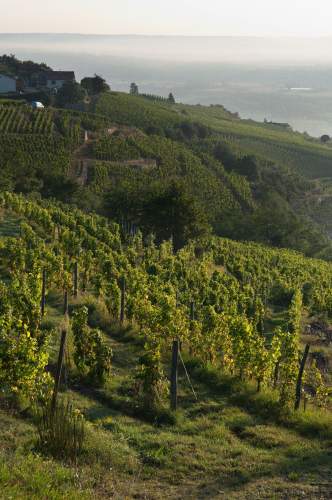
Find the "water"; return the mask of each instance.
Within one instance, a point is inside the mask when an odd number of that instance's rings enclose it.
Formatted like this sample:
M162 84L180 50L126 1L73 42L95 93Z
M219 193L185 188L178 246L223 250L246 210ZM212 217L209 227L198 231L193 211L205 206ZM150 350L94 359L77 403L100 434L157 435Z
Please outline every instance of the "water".
M265 40L257 38L144 37L124 36L48 35L0 35L0 53L13 53L20 57L46 62L55 69L75 70L78 79L96 73L103 75L115 90L128 91L130 83L134 81L138 84L141 92L165 95L172 91L179 101L191 104L222 104L229 110L239 112L242 117L261 121L265 119L280 122L288 122L294 129L307 132L313 135L332 134L332 56L330 39L273 39Z

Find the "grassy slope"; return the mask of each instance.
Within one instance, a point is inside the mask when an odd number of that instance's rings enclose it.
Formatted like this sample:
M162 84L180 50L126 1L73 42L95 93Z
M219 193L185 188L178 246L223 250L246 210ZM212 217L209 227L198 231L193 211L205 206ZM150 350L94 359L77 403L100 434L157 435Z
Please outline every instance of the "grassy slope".
M103 95L94 105L94 109L99 113L107 115L115 122L142 127L176 124L188 120L198 122L210 127L233 144L234 149L241 154L251 154L255 153L267 159L291 166L304 175L310 178L328 177L332 176L332 149L316 140L299 133L288 130L283 130L273 126L248 120L239 120L219 106L214 106L170 105L166 103L151 102L143 98L130 96L126 94L113 93L109 95ZM310 157L308 161L303 161L306 156Z
M180 374L179 408L176 426L157 426L137 418L128 402L128 387L142 349L133 332L128 329L120 331L110 324L104 332L114 352L112 375L105 388L97 389L71 385L63 396L71 399L76 407L82 410L88 423L87 440L83 455L76 464L65 464L38 453L35 446L37 436L35 426L26 414L13 414L0 408L0 498L24 499L99 498L219 498L231 499L274 498L330 498L332 493L331 454L332 427L330 414L307 413L286 421L279 419L275 411L273 394L256 394L254 388L242 385L231 379L223 379L216 371L205 369L186 361L198 399L194 398L182 370ZM48 295L47 315L44 321L55 326L62 320L60 295L53 292ZM5 214L0 229L4 235L17 235L19 220L12 215ZM51 348L52 361L56 359L59 338L54 337ZM164 358L166 374L169 369L170 359L169 352Z
M36 434L33 424L0 411L0 430L3 437L0 448L0 485L3 498L110 498L113 494L117 498L210 498L329 498L332 492L331 473L330 430L325 439L318 436L304 436L296 430L277 424L257 409L267 402L252 395L251 389L243 390L243 399L234 396L230 384L219 382L212 372L189 369L199 400L195 402L182 373L180 379L180 407L177 426L158 427L135 418L126 411L126 398L122 389L130 377L136 359L140 352L140 346L127 336L114 338L110 340L114 353L113 377L104 390L69 391L69 396L84 413L89 423L87 443L84 454L77 465L68 466L36 454L33 447ZM252 397L251 412L246 409L243 401L247 403Z

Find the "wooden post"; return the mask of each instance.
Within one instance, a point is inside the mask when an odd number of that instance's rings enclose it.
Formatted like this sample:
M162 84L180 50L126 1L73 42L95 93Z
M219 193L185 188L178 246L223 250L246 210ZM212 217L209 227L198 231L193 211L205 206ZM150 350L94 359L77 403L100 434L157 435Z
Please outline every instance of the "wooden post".
M302 385L302 380L305 366L308 356L310 348L310 344L306 344L305 348L301 362L299 371L298 376L296 388L295 406L295 410L298 410L300 406L301 399Z
M178 369L179 347L179 341L175 340L177 341L173 341L172 352L172 363L171 370L170 393L170 398L171 410L176 411L177 409L177 401L178 379Z
M74 267L74 297L77 298L78 296L78 262L75 262Z
M122 276L120 285L121 287L121 298L120 317L120 323L123 324L125 317L125 290L126 286L125 277L123 277Z
M64 300L63 313L66 317L68 314L68 292L69 291L65 290L64 295Z
M42 278L42 288L41 307L41 316L43 317L45 314L46 296L46 271L47 270L43 269Z
M190 329L192 332L193 322L195 319L195 304L193 300L190 304ZM189 351L190 356L194 355L193 354L193 351L191 341L191 339L190 338Z
M56 408L57 398L60 386L62 368L65 349L65 346L67 333L66 329L62 331L58 360L56 374L55 378L55 382L52 399L51 406L52 415L54 415Z
M195 303L193 302L191 302L190 307L190 320L193 321L195 320Z
M280 361L279 359L276 363L274 371L274 375L273 388L276 389L278 384L279 378L279 371L280 365Z

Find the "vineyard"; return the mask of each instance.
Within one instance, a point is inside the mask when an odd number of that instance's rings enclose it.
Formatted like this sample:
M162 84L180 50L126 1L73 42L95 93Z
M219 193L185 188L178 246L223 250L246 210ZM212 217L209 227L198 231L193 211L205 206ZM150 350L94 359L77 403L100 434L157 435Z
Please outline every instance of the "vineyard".
M37 338L40 325L39 308L41 301L41 272L46 269L48 288L71 294L75 287L72 278L74 264L80 271L76 278L82 285L82 291L89 291L104 302L112 319L116 320L122 314L127 320L139 325L145 334L148 351L155 356L176 338L188 346L189 350L204 362L212 362L223 357L226 371L234 372L241 371L243 376L253 377L258 364L262 382L268 385L277 360L287 364L292 356L297 360L303 307L309 317L325 314L332 317L332 267L327 263L303 258L300 254L269 249L255 245L234 243L228 240L212 239L201 248L201 257L196 256L198 249L191 245L174 255L170 243L164 243L159 250L152 242L145 247L139 234L132 236L126 244L121 240L119 226L107 223L104 219L44 203L38 204L7 193L2 195L2 207L21 218L21 238L7 238L2 243L3 268L10 271L6 279L10 279L12 289L8 296L8 311L15 310L15 320L21 319L23 327ZM264 333L268 309L282 305L287 311L283 328L289 329L294 349L292 355L278 359L288 336L280 329ZM126 304L121 306L121 279L126 281ZM9 301L18 293L17 304L32 304L20 311ZM258 343L262 347L253 349L251 358L250 349ZM190 311L194 304L194 318Z
M200 124L200 129L196 133L203 138L209 131L213 131L213 136L230 143L238 155L257 154L278 164L292 168L306 177L311 178L327 177L331 175L332 152L330 148L319 143L319 141L288 129L282 130L274 128L267 124L263 124L248 120L242 120L227 111L221 106L192 106L179 104L173 105L165 103L149 102L143 98L117 93L100 96L100 98L93 109L111 118L113 122L129 125L167 135L176 135L180 139L183 124Z
M20 134L38 134L47 135L52 134L54 127L52 117L52 113L45 111L41 113L37 110L33 110L25 106L0 106L0 132L3 134L13 133Z
M186 106L157 99L107 92L91 100L91 112L49 108L38 112L21 103L4 102L0 107L0 410L0 484L4 498L63 498L165 498L205 498L287 498L331 498L332 380L332 245L323 228L312 220L316 213L325 225L329 212L331 149L302 134L242 119L219 106Z
M332 265L326 262L307 258L295 252L216 238L190 244L175 254L171 242L165 242L158 248L151 239L144 240L136 229L118 225L96 215L88 215L71 207L46 201L32 201L22 196L4 192L0 197L3 232L0 241L1 301L1 401L43 408L52 400L60 415L67 412L74 426L75 444L71 446L64 435L61 454L68 448L79 459L81 447L91 446L80 433L85 420L91 420L87 432L96 447L103 447L101 440L110 440L112 461L121 468L124 460L129 460L124 470L137 470L139 458L134 458L134 449L141 450L143 463L169 471L171 458L160 444L144 444L137 435L129 437L130 450L115 440L129 432L133 433L136 417L140 429L157 423L190 432L191 414L196 425L203 425L204 404L212 405L212 415L220 415L232 432L256 432L254 427L247 427L247 416L240 410L242 397L260 412L262 404L280 424L285 423L294 431L273 430L272 423L264 424L282 440L294 439L297 432L304 435L319 434L323 440L321 444L312 440L310 445L323 455L319 462L321 479L327 469L324 436L331 440L331 376L326 367L331 363L328 330L316 338L311 325L328 321L332 314ZM109 417L98 425L91 416L87 395L96 399L103 414L126 414L130 420L122 423ZM225 387L234 392L228 406L236 416L223 416L225 402L211 401L204 391L207 383L212 383L214 398ZM42 428L38 427L40 446L52 447L45 415ZM300 361L304 359L304 347L309 341L310 347L303 374L299 380ZM173 410L189 412L187 422L177 422L177 413L168 409L170 404ZM61 404L67 397L76 405L76 413ZM228 432L225 427L223 437L214 444L220 447ZM210 440L201 444L206 450L212 446ZM211 432L220 432L210 420ZM292 491L292 486L283 484L283 491ZM34 460L31 464L35 474L38 461ZM170 429L167 440L176 439ZM188 471L175 474L185 478ZM229 451L236 445L232 437ZM181 362L185 368L183 375L180 369ZM55 447L51 454L60 453ZM88 486L85 480L82 491Z

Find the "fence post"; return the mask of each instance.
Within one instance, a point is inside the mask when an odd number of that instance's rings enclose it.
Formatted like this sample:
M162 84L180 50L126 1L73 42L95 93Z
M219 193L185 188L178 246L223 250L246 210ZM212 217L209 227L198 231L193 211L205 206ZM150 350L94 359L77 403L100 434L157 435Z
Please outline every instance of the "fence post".
M63 313L66 317L68 314L68 292L69 291L65 290L64 295L64 302L63 309Z
M45 313L46 297L46 271L47 270L43 269L42 276L42 288L41 307L41 316L43 317Z
M74 297L77 298L78 296L78 262L75 262L74 265Z
M279 375L280 361L279 359L276 363L274 371L273 380L273 388L276 389L279 381Z
M305 366L308 356L310 348L310 344L307 344L304 351L299 370L297 382L296 387L295 409L296 410L298 410L300 406L301 399L302 385L302 380Z
M120 323L123 324L125 317L125 294L126 286L125 277L123 277L122 276L120 285L121 289L121 297L120 316Z
M193 321L195 320L195 303L193 300L190 305L190 320Z
M191 333L193 329L193 323L195 319L195 303L193 300L190 304L190 329ZM189 351L190 356L192 356L193 352L191 341L191 339L190 338Z
M172 351L172 359L170 388L171 408L174 411L178 410L177 409L177 402L178 380L178 368L179 346L179 341L178 340L174 341L173 340Z
M52 399L51 408L52 415L55 416L54 415L56 408L57 398L60 386L61 374L62 370L65 347L67 333L66 329L62 331L58 360L56 374L55 378L55 382Z

